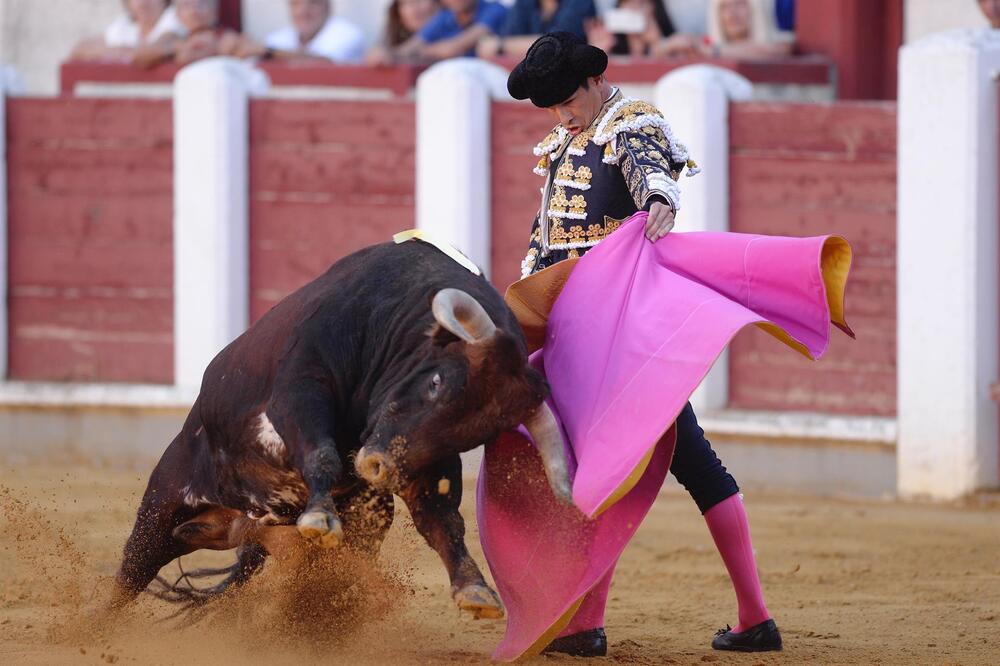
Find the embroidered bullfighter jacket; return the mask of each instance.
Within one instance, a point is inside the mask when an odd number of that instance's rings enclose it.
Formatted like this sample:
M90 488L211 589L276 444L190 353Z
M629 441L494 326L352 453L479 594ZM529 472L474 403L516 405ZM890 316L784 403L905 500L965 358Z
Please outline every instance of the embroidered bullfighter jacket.
M680 192L677 181L686 166L690 177L698 172L697 165L689 158L686 147L675 139L667 122L656 108L645 102L625 97L616 90L588 129L572 137L562 125L555 127L533 151L540 158L534 172L545 178L540 209L532 227L527 255L521 265L521 275L525 277L566 258L578 257L616 230L626 218L658 201L671 205L675 213L680 210Z

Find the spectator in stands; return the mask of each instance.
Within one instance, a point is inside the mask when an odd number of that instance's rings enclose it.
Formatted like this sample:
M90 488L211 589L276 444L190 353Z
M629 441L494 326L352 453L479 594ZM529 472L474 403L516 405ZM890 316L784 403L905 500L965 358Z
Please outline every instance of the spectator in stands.
M333 15L330 0L289 0L288 5L292 24L268 35L263 45L248 38L243 38L235 55L242 57L260 57L264 59L312 59L343 64L356 64L363 61L366 48L365 34L358 26L346 19Z
M978 4L983 14L993 29L1000 29L1000 0L978 0Z
M795 0L775 0L775 13L778 31L793 32L795 28Z
M603 20L590 21L587 27L587 36L590 43L612 55L626 55L636 57L692 57L700 54L700 40L697 36L676 32L662 0L619 0L616 7L624 14L637 15L637 20L631 21L640 29L630 32L614 33L615 25L608 26Z
M168 33L181 34L185 32L168 0L123 0L125 12L106 28L103 38L88 39L76 46L69 58L75 60L105 60L130 62L139 47L153 43Z
M393 0L388 10L385 44L391 48L400 46L421 30L439 10L440 6L438 0Z
M243 39L239 33L219 25L219 0L175 0L177 17L186 34L168 33L152 43L138 49L132 62L143 67L151 67L164 62L172 61L184 65L201 59L218 55L235 55L240 48Z
M569 32L586 39L585 22L596 18L596 9L593 0L516 0L508 12L501 36L493 35L483 38L477 46L477 54L481 57L506 56L522 59L530 46L543 34L551 32Z
M791 52L792 40L778 34L775 23L773 0L710 0L708 19L708 38L705 51L711 55L734 58L750 58L771 57L787 55Z
M490 0L441 0L442 8L414 35L400 46L373 55L369 61L379 64L403 61L432 61L461 56L474 56L477 43L485 37L501 33L508 9L501 4Z

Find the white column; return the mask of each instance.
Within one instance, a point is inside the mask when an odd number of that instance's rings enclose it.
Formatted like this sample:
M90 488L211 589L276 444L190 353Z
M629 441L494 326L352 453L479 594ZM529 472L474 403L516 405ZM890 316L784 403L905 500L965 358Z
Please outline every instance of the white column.
M196 63L182 70L175 79L174 108L174 350L175 385L185 388L197 387L208 362L247 327L249 312L248 257L248 96L266 87L266 77L237 60L215 58Z
M1000 32L966 30L933 35L903 48L900 59L898 155L898 404L899 440L897 456L899 495L952 499L982 488L997 486L998 443L997 408L988 391L998 371L998 207L997 203L998 117L996 72L1000 71Z
M490 250L491 166L490 109L492 99L509 99L506 89L507 72L498 66L482 61L460 58L435 64L418 78L416 93L417 137L416 184L417 226L454 245L489 274Z
M694 177L681 176L681 206L676 222L676 231L729 231L729 156L728 113L730 101L746 101L752 98L753 87L749 80L728 70L706 65L696 65L678 69L662 77L655 86L655 103L669 121L677 139L686 145L692 157L703 170ZM697 413L726 408L728 401L728 351L724 351L690 400Z
M5 67L0 64L0 382L6 380L8 372L9 332L8 299L8 237L7 214L7 179L6 172L7 156L5 140L6 134L6 124L5 113L7 90Z

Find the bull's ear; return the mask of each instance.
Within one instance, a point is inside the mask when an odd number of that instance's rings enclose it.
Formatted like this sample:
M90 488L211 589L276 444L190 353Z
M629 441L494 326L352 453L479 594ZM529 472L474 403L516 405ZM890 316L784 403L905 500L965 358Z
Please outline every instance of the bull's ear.
M443 348L453 343L461 341L460 338L440 324L435 322L427 332L428 337L430 338L434 346Z

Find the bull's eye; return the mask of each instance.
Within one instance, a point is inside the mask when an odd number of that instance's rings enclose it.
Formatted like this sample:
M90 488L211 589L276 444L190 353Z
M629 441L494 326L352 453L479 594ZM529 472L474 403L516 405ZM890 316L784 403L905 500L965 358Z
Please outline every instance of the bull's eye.
M428 390L428 395L429 399L433 400L437 399L442 383L441 375L436 373L432 378Z

